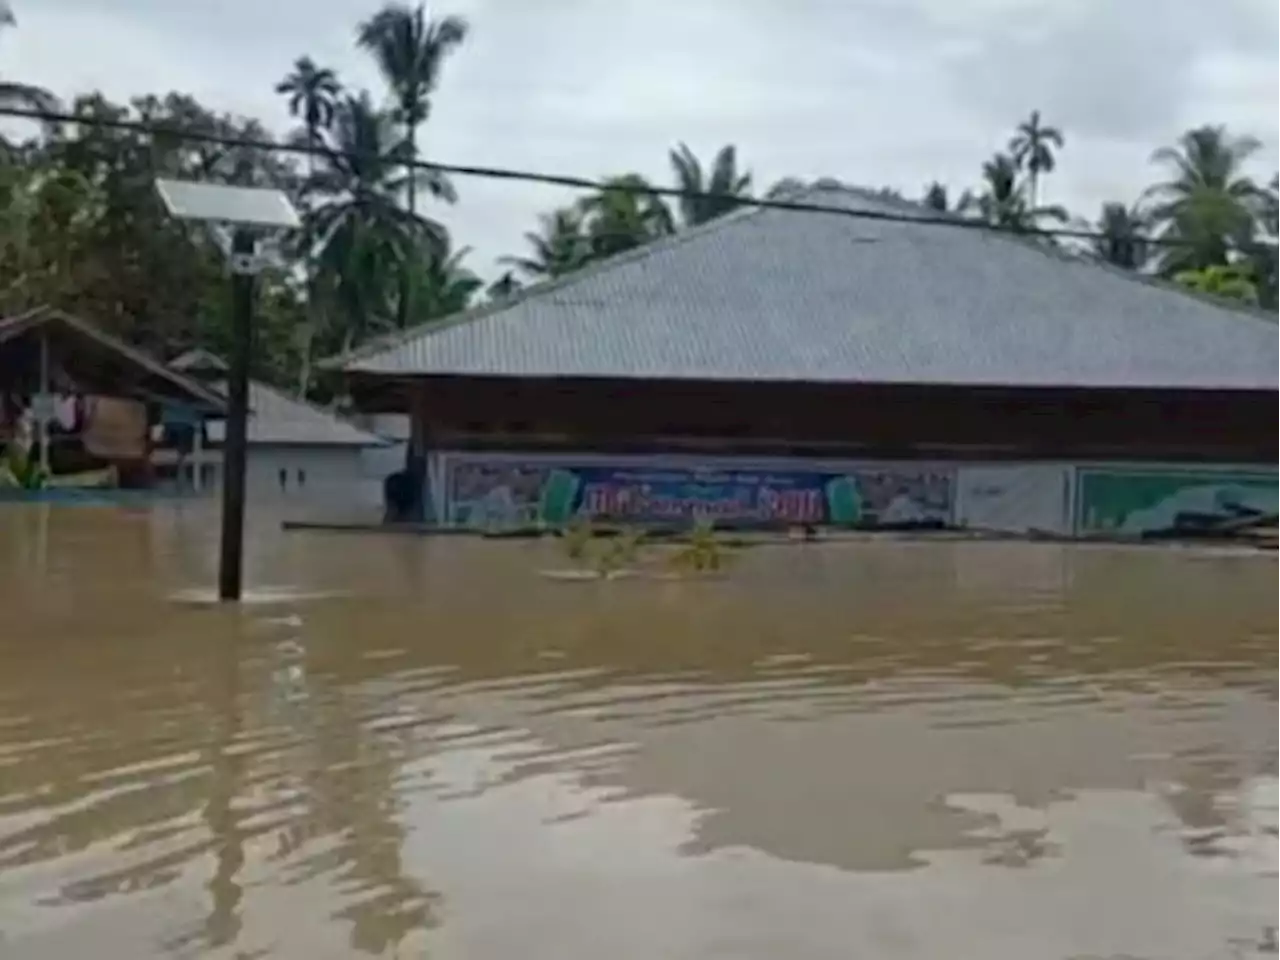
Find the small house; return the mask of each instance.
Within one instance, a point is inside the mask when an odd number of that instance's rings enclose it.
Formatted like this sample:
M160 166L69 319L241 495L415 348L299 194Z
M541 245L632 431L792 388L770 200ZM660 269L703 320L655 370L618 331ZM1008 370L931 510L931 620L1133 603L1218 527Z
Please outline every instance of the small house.
M377 503L380 477L370 467L369 454L388 445L388 440L357 427L344 418L260 381L249 381L249 416L247 431L246 487L251 500L283 495L295 499ZM181 468L187 482L204 487L217 485L221 467L221 447L225 434L225 421L214 420L207 423L199 457L185 457ZM220 357L199 348L187 351L170 362L170 368L203 383L225 398L227 365Z

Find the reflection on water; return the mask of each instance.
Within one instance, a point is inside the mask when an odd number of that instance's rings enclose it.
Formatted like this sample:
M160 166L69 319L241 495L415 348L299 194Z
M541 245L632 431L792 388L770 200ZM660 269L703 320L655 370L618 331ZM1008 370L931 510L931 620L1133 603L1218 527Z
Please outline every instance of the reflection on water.
M1203 552L973 543L777 547L746 553L723 582L568 584L538 578L550 548L524 543L278 534L270 517L254 517L249 582L267 602L231 609L198 602L214 576L215 516L176 504L151 511L4 506L0 528L0 956L258 957L811 958L1251 957L1273 951L1277 896L1275 559Z

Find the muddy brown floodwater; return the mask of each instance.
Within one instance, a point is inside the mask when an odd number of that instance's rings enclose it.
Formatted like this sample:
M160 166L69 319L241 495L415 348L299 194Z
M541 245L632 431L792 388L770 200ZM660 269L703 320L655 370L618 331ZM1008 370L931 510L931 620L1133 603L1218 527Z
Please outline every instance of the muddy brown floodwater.
M0 957L25 958L545 958L551 960L974 958L1248 958L1273 953L1277 890L1277 568L1274 556L1029 544L885 542L753 549L721 581L564 583L537 574L558 562L549 544L281 533L271 515L252 516L249 602L237 609L199 602L213 582L216 516L207 507L0 507Z

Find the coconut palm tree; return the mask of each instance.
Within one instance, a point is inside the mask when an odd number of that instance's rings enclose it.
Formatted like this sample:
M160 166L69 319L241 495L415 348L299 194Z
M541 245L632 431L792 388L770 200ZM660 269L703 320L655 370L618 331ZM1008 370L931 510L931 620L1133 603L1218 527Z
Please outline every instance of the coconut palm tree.
M949 195L946 186L939 182L934 181L927 186L921 200L922 205L931 210L939 212L946 212L950 209L949 202Z
M639 246L655 238L674 232L675 222L670 210L660 197L653 193L650 184L640 174L630 173L607 179L599 192L581 201L579 205L592 258L605 257Z
M1138 206L1130 206L1117 202L1104 203L1094 228L1097 234L1092 241L1092 252L1100 260L1125 269L1138 270L1144 266L1150 254L1150 247L1146 239L1149 222Z
M331 127L341 86L335 71L318 66L310 57L304 56L296 59L292 72L284 77L275 88L277 93L288 97L288 107L291 115L303 121L305 141L311 147L320 143L319 133ZM313 252L313 238L305 231L301 238L306 276L308 321L303 332L302 359L299 374L298 393L304 397L309 386L311 371L311 350L318 322ZM315 171L315 154L308 154L307 163L308 181L314 180ZM307 226L312 224L311 218L307 218Z
M410 148L393 116L375 108L366 92L338 102L331 128L318 134L325 151L306 189L317 198L309 213L311 235L315 238L319 272L344 308L345 346L350 346L376 328L391 323L387 308L396 307L395 320L406 322L409 315L402 301L407 261L423 255L447 255L448 233L442 224L404 209L399 202L411 184L451 203L456 198L449 180L436 172L404 167ZM388 293L390 279L399 272L402 292L399 302Z
M411 168L417 160L416 138L419 127L429 116L431 96L436 90L444 61L467 38L468 26L464 19L451 15L438 20L429 19L424 4L413 7L400 3L389 3L373 16L360 24L357 30L357 45L371 54L391 93L395 106L394 116L403 125L408 149L405 161ZM410 214L416 215L416 190L413 177L408 177L407 201ZM401 310L409 310L409 289L406 283L401 300ZM402 326L407 318L401 317Z
M414 323L421 323L450 316L468 310L474 297L484 286L482 279L462 263L472 250L468 246L454 251L445 250L432 253L410 273L414 287Z
M1009 154L999 153L983 165L984 186L980 193L966 197L962 210L993 226L1015 232L1035 232L1045 220L1064 224L1069 216L1061 206L1036 207L1029 203L1025 184L1020 179L1018 165Z
M678 203L683 225L687 227L707 222L733 210L738 206L736 198L749 195L752 181L752 173L740 171L737 166L736 149L732 144L726 145L717 152L707 173L686 143L680 143L668 153L674 175L676 188L684 192Z
M940 182L933 180L925 189L919 203L928 210L940 213L958 213L972 208L974 199L970 191L966 190L952 204L948 188Z
M515 276L514 271L508 270L487 286L486 296L490 302L501 302L509 299L521 290L523 286L519 279Z
M591 251L589 239L585 233L582 215L574 208L561 208L539 217L540 231L524 233L532 253L523 257L513 256L503 257L500 262L513 267L533 279L546 279L560 276L578 269L590 259Z
M1143 197L1154 202L1150 214L1161 238L1178 242L1167 247L1160 264L1161 273L1170 274L1230 263L1232 251L1250 243L1257 229L1257 212L1262 192L1255 181L1244 172L1245 163L1262 146L1256 138L1231 136L1223 126L1204 126L1186 131L1175 145L1161 148L1152 155L1152 161L1169 171L1169 179L1151 186Z
M1008 149L1016 166L1020 169L1025 167L1030 176L1029 191L1029 206L1034 209L1039 204L1039 183L1041 175L1052 172L1055 166L1055 151L1064 148L1064 138L1060 129L1043 124L1039 110L1035 110L1017 128L1008 145Z
M303 121L309 138L314 140L321 129L327 129L332 123L337 101L341 91L341 85L335 72L331 68L319 67L309 56L302 56L295 61L292 71L279 82L275 89L277 93L288 97L288 108L291 115Z

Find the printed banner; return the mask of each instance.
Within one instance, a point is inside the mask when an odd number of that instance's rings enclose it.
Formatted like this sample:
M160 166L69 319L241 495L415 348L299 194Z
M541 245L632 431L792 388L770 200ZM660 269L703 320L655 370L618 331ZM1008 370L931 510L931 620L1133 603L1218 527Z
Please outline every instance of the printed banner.
M1276 471L1228 471L1161 469L1157 470L1080 468L1077 475L1076 530L1077 534L1116 533L1136 535L1191 524L1202 524L1207 520L1241 518L1258 514L1274 514L1277 509L1278 480Z
M1070 500L1071 482L1074 471L1070 466L1055 464L1003 464L979 466L963 466L958 469L955 515L958 526L983 530L1023 533L1031 531L1064 535L1071 533L1072 519Z
M667 465L657 462L568 464L551 462L459 459L449 461L446 468L446 519L453 525L484 527L563 523L578 515L621 523L686 523L701 515L726 524L756 522L871 527L913 523L950 524L954 497L954 470L909 464L818 470L795 467L752 469L749 464L723 469Z

